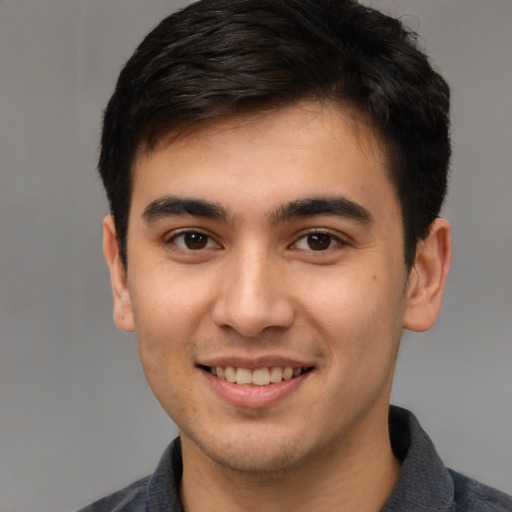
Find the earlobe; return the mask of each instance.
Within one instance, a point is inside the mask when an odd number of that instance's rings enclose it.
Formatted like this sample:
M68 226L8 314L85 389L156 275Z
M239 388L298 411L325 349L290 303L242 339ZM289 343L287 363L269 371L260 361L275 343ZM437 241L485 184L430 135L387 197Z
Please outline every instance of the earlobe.
M439 218L432 223L428 236L418 243L415 261L410 273L407 292L407 301L404 319L404 328L414 331L426 331L434 325L438 317L441 307L445 285L452 258L451 237L450 225L445 219Z
M103 252L110 271L111 283L113 295L113 315L114 321L119 329L129 332L134 331L134 324L131 299L127 281L126 270L119 253L119 247L115 225L112 215L107 215L103 222Z

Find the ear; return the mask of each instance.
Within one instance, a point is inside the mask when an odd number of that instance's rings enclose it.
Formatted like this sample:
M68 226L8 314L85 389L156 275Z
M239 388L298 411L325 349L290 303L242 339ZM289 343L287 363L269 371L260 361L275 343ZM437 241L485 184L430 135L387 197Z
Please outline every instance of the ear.
M428 236L418 243L415 260L409 276L407 291L407 301L404 319L404 328L414 331L426 331L434 325L438 317L441 307L445 285L452 258L451 237L450 225L446 219L438 218L432 223Z
M135 330L131 299L127 281L127 276L125 267L120 257L118 240L114 220L112 215L107 215L103 222L103 251L110 271L111 283L113 294L113 315L114 321L119 329L130 332Z

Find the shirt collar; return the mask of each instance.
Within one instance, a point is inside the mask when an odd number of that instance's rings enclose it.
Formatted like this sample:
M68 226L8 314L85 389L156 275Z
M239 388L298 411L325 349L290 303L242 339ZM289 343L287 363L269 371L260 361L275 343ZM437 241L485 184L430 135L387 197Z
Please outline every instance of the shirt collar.
M164 453L158 465L147 486L147 494L148 508L149 512L183 512L181 504L179 500L179 491L183 469L181 450L181 441L179 437L170 444Z
M391 405L389 417L389 427L391 444L396 457L400 460L402 466L398 481L381 512L404 512L414 510L418 512L435 510L440 511L449 511L453 509L454 488L452 478L439 457L431 440L422 428L414 415L407 410Z

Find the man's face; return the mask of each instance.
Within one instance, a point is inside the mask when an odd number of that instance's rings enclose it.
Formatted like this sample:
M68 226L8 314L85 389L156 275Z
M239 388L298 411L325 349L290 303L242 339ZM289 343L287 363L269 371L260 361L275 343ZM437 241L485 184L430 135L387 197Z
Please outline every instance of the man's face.
M385 425L393 372L408 299L407 274L404 264L401 214L395 191L388 178L383 152L371 130L354 112L307 103L265 115L239 118L207 126L158 146L150 154L142 153L136 161L127 243L128 262L126 288L116 306L116 320L121 329L137 331L142 367L155 396L179 427L185 450L241 471L270 471L294 467L302 462L330 456L341 447L347 450Z

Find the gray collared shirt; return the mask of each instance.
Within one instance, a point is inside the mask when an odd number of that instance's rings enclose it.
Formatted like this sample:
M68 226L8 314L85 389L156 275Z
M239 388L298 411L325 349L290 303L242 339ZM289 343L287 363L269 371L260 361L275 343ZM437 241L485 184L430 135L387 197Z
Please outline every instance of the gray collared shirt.
M395 454L402 464L399 480L381 512L512 512L512 497L460 474L444 466L427 434L422 429L414 415L406 410L391 405L389 422L391 443ZM127 487L84 508L79 512L183 512L179 499L179 488L182 472L181 445L178 437L168 447L153 474L134 483Z

